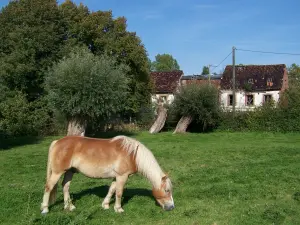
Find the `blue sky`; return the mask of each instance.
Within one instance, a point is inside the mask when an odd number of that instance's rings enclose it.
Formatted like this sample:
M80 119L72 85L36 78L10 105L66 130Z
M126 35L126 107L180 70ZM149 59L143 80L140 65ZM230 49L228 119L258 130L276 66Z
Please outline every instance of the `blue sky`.
M173 55L186 75L201 73L203 65L213 64L218 65L231 51L233 45L237 48L244 49L279 52L300 53L300 0L294 0L126 0L73 0L77 3L82 2L92 11L103 10L112 10L114 17L126 16L128 25L128 30L136 32L145 46L151 60L155 59L155 55L166 53ZM266 54L236 51L236 63L251 64L271 64L284 63L288 66L293 63L300 64L300 56ZM215 72L219 72L223 67L232 62L231 55L217 68L215 68ZM6 5L9 0L0 0L0 6ZM59 4L64 1L58 0Z

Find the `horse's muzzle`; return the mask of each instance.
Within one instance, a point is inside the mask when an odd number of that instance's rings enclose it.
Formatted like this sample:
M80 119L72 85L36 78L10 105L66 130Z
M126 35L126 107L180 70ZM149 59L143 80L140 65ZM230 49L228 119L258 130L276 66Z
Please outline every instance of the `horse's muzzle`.
M175 207L174 205L165 205L163 208L164 210L169 211L173 210Z

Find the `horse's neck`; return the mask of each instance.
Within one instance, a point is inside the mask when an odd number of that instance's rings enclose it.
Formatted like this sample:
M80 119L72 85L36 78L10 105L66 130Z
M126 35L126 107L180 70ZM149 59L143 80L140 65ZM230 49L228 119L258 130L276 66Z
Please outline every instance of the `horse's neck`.
M148 179L154 188L160 188L161 182L161 180L164 174L159 165L154 157L154 156L150 157L149 157L145 163L142 163L138 164L138 170L142 175Z

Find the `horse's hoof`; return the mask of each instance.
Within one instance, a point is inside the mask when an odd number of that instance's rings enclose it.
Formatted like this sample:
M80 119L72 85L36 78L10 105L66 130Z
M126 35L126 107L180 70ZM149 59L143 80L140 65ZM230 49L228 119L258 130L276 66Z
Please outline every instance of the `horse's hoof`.
M109 204L105 203L102 203L102 208L106 210L109 209Z
M121 207L117 208L118 207L114 207L115 212L119 213L123 213L124 211Z
M72 204L70 205L68 205L63 208L68 211L72 211L76 209L76 207Z
M44 215L48 213L49 212L48 208L44 208L41 213L42 214Z

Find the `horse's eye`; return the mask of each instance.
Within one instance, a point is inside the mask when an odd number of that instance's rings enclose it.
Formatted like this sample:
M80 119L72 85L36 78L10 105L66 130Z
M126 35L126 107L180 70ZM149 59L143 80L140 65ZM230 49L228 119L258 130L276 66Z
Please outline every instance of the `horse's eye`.
M166 193L169 193L171 191L169 190L165 190Z

